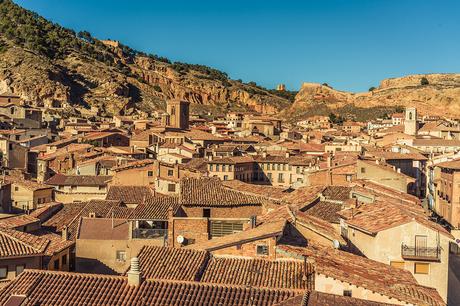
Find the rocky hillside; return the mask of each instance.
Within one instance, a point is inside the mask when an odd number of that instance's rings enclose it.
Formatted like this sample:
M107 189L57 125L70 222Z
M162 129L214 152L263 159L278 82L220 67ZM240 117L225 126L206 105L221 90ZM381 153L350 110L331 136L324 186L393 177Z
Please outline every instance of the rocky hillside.
M181 98L192 102L192 109L221 112L228 110L253 110L272 115L292 104L292 95L262 88L253 83L245 84L240 81L232 80L224 73L205 66L171 62L164 58L135 51L119 43L102 41L94 38L87 32L76 33L49 22L43 18L18 6L9 0L0 0L0 93L14 93L36 105L43 105L47 102L58 101L86 107L97 106L108 115L134 113L139 110L148 111L164 108L165 101L170 98Z
M353 108L371 111L375 109L386 108L386 109L397 108L408 106L415 106L421 114L445 115L460 116L460 74L429 74L425 75L411 75L406 77L386 79L381 82L380 86L364 93L354 93L338 91L328 86L312 83L304 83L295 98L295 101L286 113L286 116L291 117L299 114L308 115L310 110L324 109L329 111L340 113L345 108L349 110L353 114Z

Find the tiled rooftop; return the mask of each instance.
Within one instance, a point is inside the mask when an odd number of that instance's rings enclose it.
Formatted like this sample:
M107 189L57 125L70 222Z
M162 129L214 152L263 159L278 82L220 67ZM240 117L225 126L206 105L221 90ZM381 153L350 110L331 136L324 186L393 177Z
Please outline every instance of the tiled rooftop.
M237 191L226 188L223 186L221 181L217 178L204 178L184 178L181 182L180 204L186 206L227 206L250 205L260 205L264 201L260 197L248 195Z
M184 249L150 246L144 246L138 256L140 264L140 269L146 279L161 279L172 280L195 281L200 280L202 272L206 265L210 255L208 252L189 249Z
M343 208L342 204L325 200L314 202L301 210L309 215L313 216L331 223L339 223L340 219L338 212L342 210Z
M18 231L12 229L0 228L0 258L16 257L29 256L33 256L40 255L44 253L49 243L48 239L43 238L30 234Z
M112 178L112 176L103 176L81 175L66 175L58 173L49 179L45 182L47 185L60 186L105 186Z
M0 219L0 227L13 229L35 223L40 222L40 220L30 215L28 215L22 214L24 215L19 215L6 218Z
M169 196L157 194L151 198L144 203L139 205L135 208L133 213L130 217L130 219L141 220L168 220L169 216L169 209L172 208L173 216L180 207L179 197L175 196Z
M446 305L435 289L419 285L415 279L409 271L396 268L392 266L349 253L331 248L327 248L312 246L306 248L302 248L282 245L278 247L279 251L288 254L304 256L314 261L315 271L317 273L373 291L401 301L417 305Z
M157 279L144 281L138 286L128 286L126 277L118 276L107 276L103 275L31 270L27 270L0 291L0 304L4 305L12 295L25 295L27 298L21 306L52 305L97 306L104 305L111 306L134 305L179 305L183 306L200 305L212 305L231 306L247 305L250 300L253 305L264 306L272 305L302 293L298 290L274 289L240 286L233 286L195 282L162 280Z
M314 285L314 273L312 264L296 260L272 260L264 259L242 258L212 257L207 266L201 280L203 282L216 283L234 285L251 286L271 288L300 289L313 289Z
M115 200L120 201L126 204L140 204L154 196L154 190L148 186L110 186L109 190L106 197L107 200Z
M58 213L42 224L43 226L52 228L59 232L61 232L64 227L67 226L69 235L69 239L74 240L76 235L80 217L89 217L90 213L94 213L97 218L111 217L111 212L112 208L122 206L119 201L99 200L92 200L88 202L81 202L64 204L62 209Z

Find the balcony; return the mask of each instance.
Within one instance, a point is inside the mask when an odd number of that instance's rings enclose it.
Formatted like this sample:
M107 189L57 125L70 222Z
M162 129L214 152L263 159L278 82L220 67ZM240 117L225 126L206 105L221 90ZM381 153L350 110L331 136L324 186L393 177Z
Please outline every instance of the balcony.
M408 246L403 244L402 246L401 244L401 255L403 259L410 260L433 261L437 261L439 262L441 258L441 249L438 245L438 247L418 247Z
M153 229L135 228L137 229L133 229L132 238L137 239L165 239L167 238L168 230L166 229Z

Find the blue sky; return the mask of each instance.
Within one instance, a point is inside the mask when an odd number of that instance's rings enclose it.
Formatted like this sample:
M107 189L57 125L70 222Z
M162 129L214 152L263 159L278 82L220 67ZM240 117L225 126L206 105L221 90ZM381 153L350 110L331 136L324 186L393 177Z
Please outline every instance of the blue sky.
M14 0L20 5L66 27L76 30L87 30L100 39L109 38L118 40L135 49L167 57L172 60L207 65L227 72L231 78L252 81L272 89L279 83L285 83L289 89L298 90L302 82L327 82L336 89L354 91L366 91L371 86L376 86L381 79L419 73L460 72L460 0L334 0L301 1L241 0L224 1L208 0L127 1L115 0Z

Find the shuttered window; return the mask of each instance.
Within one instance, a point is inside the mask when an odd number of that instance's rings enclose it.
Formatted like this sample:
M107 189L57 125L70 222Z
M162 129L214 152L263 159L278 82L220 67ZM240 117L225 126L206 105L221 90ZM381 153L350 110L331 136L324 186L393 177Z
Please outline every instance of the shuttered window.
M414 266L414 273L417 274L429 274L429 264L427 263L415 263Z
M243 223L239 222L223 221L211 221L211 238L220 237L243 231Z
M405 264L404 261L391 261L390 264L391 266L396 268L403 269L405 268Z

